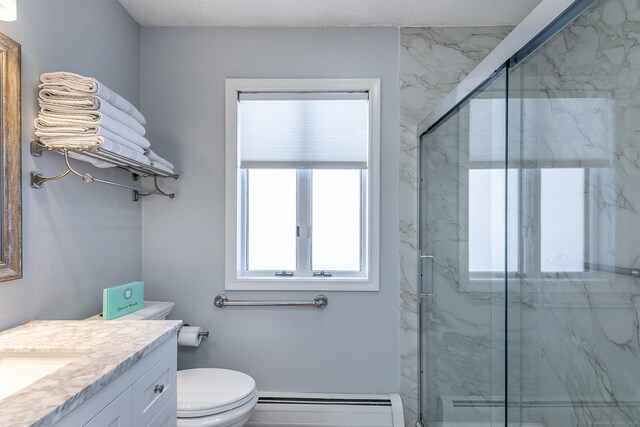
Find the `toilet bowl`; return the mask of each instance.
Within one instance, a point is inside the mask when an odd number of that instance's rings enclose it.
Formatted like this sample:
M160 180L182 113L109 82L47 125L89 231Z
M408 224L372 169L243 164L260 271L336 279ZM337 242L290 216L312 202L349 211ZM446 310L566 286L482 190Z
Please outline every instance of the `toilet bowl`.
M247 423L251 416L258 400L258 393L254 379L243 373L225 369L203 368L181 370L177 372L177 427L242 427ZM171 302L162 302L146 301L143 309L114 320L164 320L175 304ZM98 320L102 319L101 315L96 315L86 320Z
M243 373L231 370L206 368L202 369L190 369L178 371L177 386L177 403L178 427L241 427L247 423L252 414L258 399L255 381L249 376Z

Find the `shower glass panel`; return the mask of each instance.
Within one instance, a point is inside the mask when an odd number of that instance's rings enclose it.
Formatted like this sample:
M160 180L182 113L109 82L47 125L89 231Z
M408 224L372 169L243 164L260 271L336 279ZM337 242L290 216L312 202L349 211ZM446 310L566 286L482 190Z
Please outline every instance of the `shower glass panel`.
M640 426L640 180L640 0L600 0L585 10L589 3L582 0L583 13L524 58L515 55L501 71L420 138L420 246L421 259L420 338L421 363L420 406L423 424L430 427L503 425L542 427Z
M518 180L518 171L507 168L505 155L506 121L506 76L503 75L463 104L421 140L420 234L421 272L420 320L421 324L421 408L424 422L430 426L444 425L448 422L503 422L505 391L505 272L517 268L505 254L509 242L517 242L517 226L512 227L513 237L506 238L505 224L507 217L517 217L517 210L506 210L507 180ZM518 192L518 186L507 192Z
M640 347L639 336L640 280L631 273L640 263L640 45L640 7L637 1L601 0L590 8L509 72L509 157L521 172L519 211L521 226L520 252L522 260L518 278L510 278L509 286L520 290L521 302L518 315L509 313L509 319L518 317L520 346L517 354L510 351L509 377L519 375L511 369L518 360L522 374L519 380L522 403L520 407L524 421L542 423L545 427L640 426Z

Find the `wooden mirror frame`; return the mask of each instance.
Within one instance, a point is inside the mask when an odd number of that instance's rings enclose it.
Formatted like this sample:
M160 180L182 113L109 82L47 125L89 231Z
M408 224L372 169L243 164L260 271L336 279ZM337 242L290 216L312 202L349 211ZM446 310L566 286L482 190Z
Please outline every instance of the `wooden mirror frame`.
M0 190L2 194L2 216L0 220L0 225L2 232L0 239L0 282L22 278L22 226L21 135L21 51L20 44L0 33L1 85L1 97L2 101L1 110L2 123L0 132L2 140L0 142Z

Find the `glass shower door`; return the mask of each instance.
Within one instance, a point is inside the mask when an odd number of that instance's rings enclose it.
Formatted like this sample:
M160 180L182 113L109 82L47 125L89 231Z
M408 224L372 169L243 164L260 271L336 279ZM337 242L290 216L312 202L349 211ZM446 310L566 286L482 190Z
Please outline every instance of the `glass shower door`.
M522 301L520 308L522 410L523 420L547 427L640 426L640 309L640 142L640 42L638 37L640 5L616 0L603 0L598 2L510 71L509 143L519 151L517 160L522 176L520 207L522 223L520 286Z
M508 218L516 220L513 226L517 228L517 211L507 209L506 197L517 197L518 185L508 186L509 180L518 180L518 171L506 168L506 76L502 75L422 137L420 147L420 252L421 256L420 325L421 376L420 393L422 420L425 426L433 427L446 426L448 422L480 422L501 424L505 421L506 347L506 272L517 270L517 258L505 256L508 247L517 248L517 231L511 238L505 227Z
M640 232L640 5L639 1L600 0L526 57L513 59L507 72L469 98L420 139L420 225L421 281L420 298L421 412L424 426L443 427L465 423L545 427L640 426Z

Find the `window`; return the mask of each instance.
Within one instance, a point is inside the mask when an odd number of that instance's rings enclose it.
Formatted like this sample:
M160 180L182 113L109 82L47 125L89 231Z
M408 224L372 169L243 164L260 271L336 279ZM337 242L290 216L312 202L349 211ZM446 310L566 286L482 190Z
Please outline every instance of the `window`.
M378 285L379 111L379 79L333 80L271 80L227 79L226 104L226 260L225 289L266 290L378 290Z

